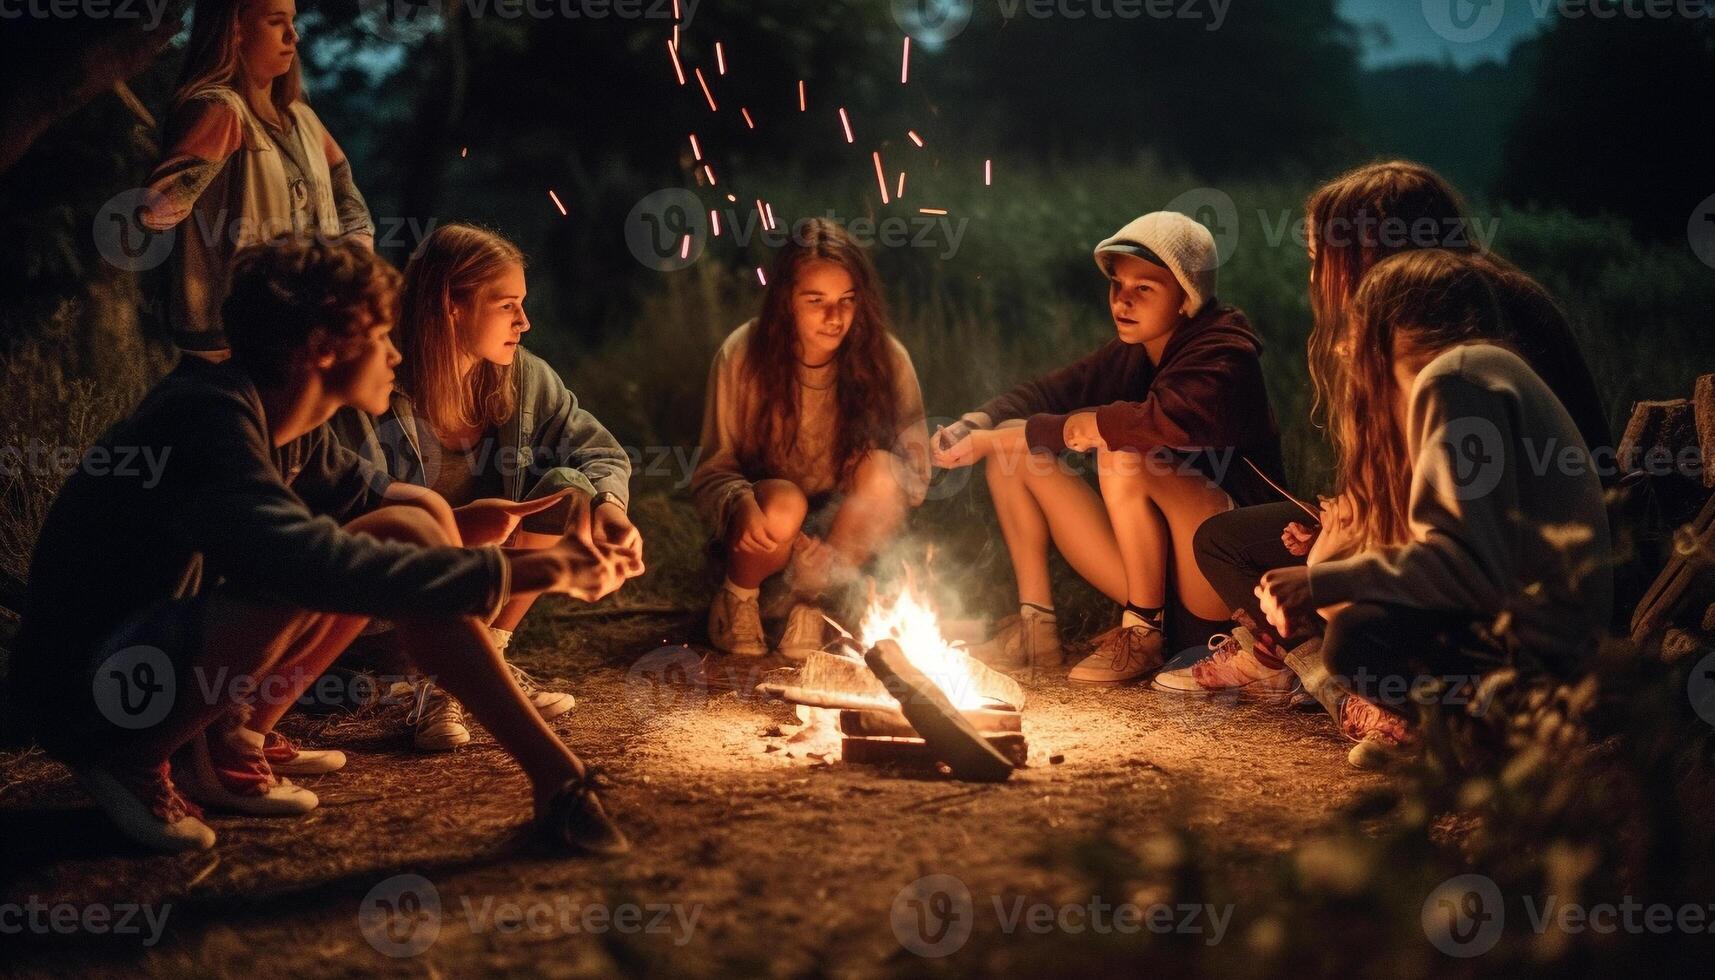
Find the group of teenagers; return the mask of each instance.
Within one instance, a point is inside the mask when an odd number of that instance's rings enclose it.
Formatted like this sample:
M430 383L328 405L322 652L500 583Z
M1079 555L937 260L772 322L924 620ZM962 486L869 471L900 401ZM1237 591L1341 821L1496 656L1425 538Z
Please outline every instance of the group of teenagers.
M1176 212L1145 213L1094 248L1116 335L1087 356L1010 390L931 435L911 355L893 334L877 272L862 248L834 221L808 220L775 255L757 316L731 332L712 362L692 496L725 574L708 611L709 643L729 655L802 657L822 644L876 555L902 534L935 469L982 465L1017 582L1019 610L971 653L998 667L1050 670L1064 659L1048 569L1051 549L1115 604L1119 619L1068 672L1074 683L1148 683L1164 695L1314 696L1354 740L1353 763L1375 766L1411 749L1414 723L1399 678L1468 675L1522 661L1568 676L1584 668L1612 604L1603 488L1592 466L1528 466L1543 446L1602 447L1609 437L1591 376L1553 300L1528 276L1496 257L1377 231L1461 222L1464 205L1444 179L1414 163L1362 166L1315 191L1307 205L1312 330L1308 365L1335 454L1335 489L1311 515L1281 495L1282 457L1255 334L1243 312L1216 299L1216 247L1204 227ZM90 452L151 449L158 473L80 467L59 491L39 535L10 675L14 706L43 748L66 764L126 838L165 852L212 847L205 810L288 817L316 807L315 793L292 780L342 768L342 751L297 745L276 724L341 657L397 657L414 665L413 741L422 750L456 749L479 722L529 777L536 826L558 848L616 854L630 845L601 803L596 776L546 723L576 703L506 661L512 631L544 592L596 602L644 571L644 539L628 515L629 456L545 362L527 351L525 256L499 233L464 223L437 226L399 272L371 250L372 224L342 152L301 96L291 0L200 0L166 144L139 220L153 230L180 229L170 279L180 362ZM1167 609L1230 625L1195 664L1168 664ZM777 575L781 629L771 644L760 591ZM128 715L140 690L166 697L144 724ZM1095 485L1066 460L1094 453Z

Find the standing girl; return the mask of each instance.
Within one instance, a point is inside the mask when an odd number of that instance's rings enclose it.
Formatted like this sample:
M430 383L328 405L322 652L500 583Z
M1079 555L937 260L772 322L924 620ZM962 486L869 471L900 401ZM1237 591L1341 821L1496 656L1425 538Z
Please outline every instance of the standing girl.
M169 311L175 338L182 350L212 360L223 360L228 352L218 313L231 260L243 246L299 234L332 240L348 235L369 247L375 229L342 150L304 100L300 75L295 0L198 0L168 130L170 149L147 179L148 194L138 219L153 233L180 228L173 254Z
M550 547L566 535L577 535L603 555L620 555L633 574L642 571L642 538L627 516L630 463L626 452L545 362L520 346L531 324L524 312L526 288L524 256L514 244L490 230L454 222L434 230L406 265L397 334L403 359L388 411L375 418L349 409L334 420L341 441L399 480L433 489L453 507L452 516L464 537L483 538L483 529L509 511L504 503L563 495L552 508L529 514L507 544L520 550ZM455 748L471 739L458 703L428 680L419 683L414 742L425 751ZM541 689L521 669L509 664L515 680L545 718L556 717L574 706L572 695ZM496 646L503 654L514 630L535 599L533 595L507 603L489 625Z
M825 642L822 603L854 580L858 571L901 528L909 510L923 501L928 481L928 451L922 397L914 367L903 345L893 336L876 272L866 254L843 228L823 218L802 222L775 258L758 317L738 327L722 345L710 368L699 463L691 486L697 509L714 530L723 549L727 575L710 608L709 633L713 646L728 653L758 657L768 652L757 599L763 580L785 570L792 601L779 651L796 659Z

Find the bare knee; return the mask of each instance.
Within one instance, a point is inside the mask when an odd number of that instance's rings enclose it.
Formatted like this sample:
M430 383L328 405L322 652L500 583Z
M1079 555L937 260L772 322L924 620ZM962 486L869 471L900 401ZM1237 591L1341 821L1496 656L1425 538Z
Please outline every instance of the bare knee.
M795 484L787 480L777 479L768 479L758 482L754 491L759 506L762 511L771 537L777 540L784 540L798 534L808 513L808 499L802 490Z
M432 515L419 507L395 505L380 508L353 520L345 526L348 531L365 533L382 540L401 541L426 547L443 546L450 543L445 531Z
M1099 450L1097 456L1098 477L1105 497L1116 492L1146 492L1155 481L1162 467L1162 458L1156 454L1146 454L1129 450Z
M905 464L895 454L882 450L871 450L865 454L853 474L852 493L872 501L904 504L906 497L900 470Z

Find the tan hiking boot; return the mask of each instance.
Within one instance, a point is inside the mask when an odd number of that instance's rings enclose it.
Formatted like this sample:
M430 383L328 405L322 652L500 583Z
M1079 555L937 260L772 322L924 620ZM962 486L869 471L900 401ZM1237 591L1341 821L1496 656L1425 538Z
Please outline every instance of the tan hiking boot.
M1134 681L1161 667L1164 661L1165 641L1162 630L1147 626L1119 626L1096 637L1094 651L1071 669L1067 679L1076 683L1117 685Z
M820 651L826 642L828 628L824 614L818 607L805 603L796 603L791 608L777 650L781 657L794 662L801 662L807 659L810 653Z
M1027 607L1022 613L1004 618L989 640L971 647L968 652L972 657L989 666L998 668L1043 667L1057 667L1063 662L1063 655L1055 617Z
M719 588L709 611L708 632L711 645L721 652L737 656L760 657L768 653L757 598L740 598L727 588Z

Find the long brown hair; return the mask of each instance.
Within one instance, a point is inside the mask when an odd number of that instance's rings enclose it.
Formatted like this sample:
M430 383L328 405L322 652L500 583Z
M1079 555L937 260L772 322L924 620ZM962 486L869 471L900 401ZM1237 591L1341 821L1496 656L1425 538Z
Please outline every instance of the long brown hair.
M441 434L477 427L487 430L497 427L511 417L515 406L514 375L516 364L501 366L479 358L467 376L460 373L459 354L464 349L453 318L454 306L474 301L482 287L501 275L510 264L525 265L525 257L515 244L496 232L470 224L451 223L438 226L412 255L405 267L400 316L396 331L403 360L398 369L399 384L412 401L415 412Z
M852 323L836 355L836 412L834 447L835 470L844 483L870 449L891 447L899 432L896 392L896 364L891 347L892 330L877 274L867 254L840 225L822 217L801 222L775 257L758 318L749 334L746 355L750 383L741 403L745 424L739 452L746 465L767 467L772 454L789 451L797 439L799 424L798 371L799 359L793 301L798 274L809 263L820 260L836 263L851 276L855 297Z
M184 64L175 87L174 104L179 106L200 89L217 85L244 92L240 51L239 21L243 8L260 0L196 0ZM270 100L285 120L293 102L304 101L299 57L295 56L288 71L271 83Z
M1399 416L1400 393L1393 369L1397 358L1432 355L1458 344L1486 341L1516 349L1487 272L1475 258L1440 249L1420 249L1388 257L1370 269L1357 288L1347 312L1351 342L1344 383L1333 392L1328 412L1342 486L1354 504L1355 537L1360 549L1404 543L1408 537L1408 499L1414 461Z

